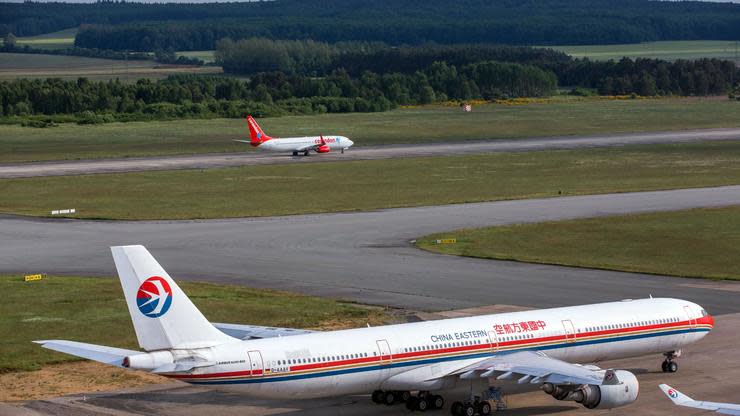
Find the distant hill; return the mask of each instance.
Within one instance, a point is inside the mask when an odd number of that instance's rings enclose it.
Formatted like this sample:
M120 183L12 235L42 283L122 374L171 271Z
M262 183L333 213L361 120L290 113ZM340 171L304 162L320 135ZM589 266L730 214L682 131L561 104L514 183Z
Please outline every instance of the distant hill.
M147 51L156 49L197 50L213 49L216 40L226 37L237 39L257 36L275 39L311 39L329 42L350 41L383 42L391 45L433 43L449 44L464 43L498 43L532 45L629 43L664 40L695 40L700 39L731 40L740 39L740 4L681 1L613 0L373 0L276 0L257 2L194 4L154 4L103 2L90 4L50 3L0 3L0 35L10 31L20 36L30 36L82 25L76 40L77 46L90 48L142 50Z

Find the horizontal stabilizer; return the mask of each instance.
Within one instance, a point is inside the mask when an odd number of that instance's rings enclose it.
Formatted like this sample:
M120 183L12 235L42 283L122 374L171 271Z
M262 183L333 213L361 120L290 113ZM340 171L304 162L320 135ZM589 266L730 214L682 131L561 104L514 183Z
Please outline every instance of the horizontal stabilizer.
M60 340L42 340L38 341L33 341L45 348L64 353L114 366L122 367L123 359L127 356L140 354L140 351L131 350L84 343L72 341Z
M213 323L211 324L227 335L241 340L258 339L280 337L306 334L316 332L314 331L288 328L270 327L251 325L245 325L222 323Z

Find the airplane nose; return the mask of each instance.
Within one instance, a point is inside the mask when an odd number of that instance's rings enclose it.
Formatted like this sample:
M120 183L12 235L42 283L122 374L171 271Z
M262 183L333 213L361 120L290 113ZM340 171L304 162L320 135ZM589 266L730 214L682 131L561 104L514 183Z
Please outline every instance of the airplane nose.
M348 146L349 147L354 145L354 142L352 140L348 139L347 138Z
M706 317L707 323L709 324L710 328L714 328L714 320L713 316L708 314Z

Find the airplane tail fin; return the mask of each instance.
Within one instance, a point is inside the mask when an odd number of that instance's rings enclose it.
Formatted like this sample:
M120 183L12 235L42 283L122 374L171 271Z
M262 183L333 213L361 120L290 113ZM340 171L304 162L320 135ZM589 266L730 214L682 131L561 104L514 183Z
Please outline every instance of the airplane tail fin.
M145 247L138 245L110 247L140 347L147 351L167 349L201 348L234 341L234 339L215 328L202 314L173 280L148 251Z
M253 146L257 146L266 141L272 139L271 137L265 134L259 125L251 115L247 115L247 122L249 127L250 135L250 142Z

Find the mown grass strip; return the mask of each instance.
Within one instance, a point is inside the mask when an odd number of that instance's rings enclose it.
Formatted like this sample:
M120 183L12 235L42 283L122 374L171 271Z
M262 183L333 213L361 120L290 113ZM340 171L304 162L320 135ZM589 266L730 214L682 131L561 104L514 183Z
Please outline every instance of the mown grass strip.
M4 295L0 306L0 373L38 369L45 364L77 360L73 357L45 350L30 341L42 339L66 339L138 350L138 345L118 279L83 277L48 277L40 281L24 282L23 276L0 276L0 292ZM331 328L335 329L384 323L387 318L382 309L365 307L331 300L274 291L252 289L239 286L192 282L180 282L181 287L210 321L301 328Z
M699 278L740 280L740 206L607 217L460 230L426 236L417 240L417 245L424 249L440 253L483 258L563 265ZM458 241L454 244L436 244L434 240L454 237Z
M108 219L183 219L264 216L346 211L512 199L740 184L740 141L554 151L549 151L324 163L252 166L234 168L0 180L0 212L48 217L53 209L76 208L76 218Z

